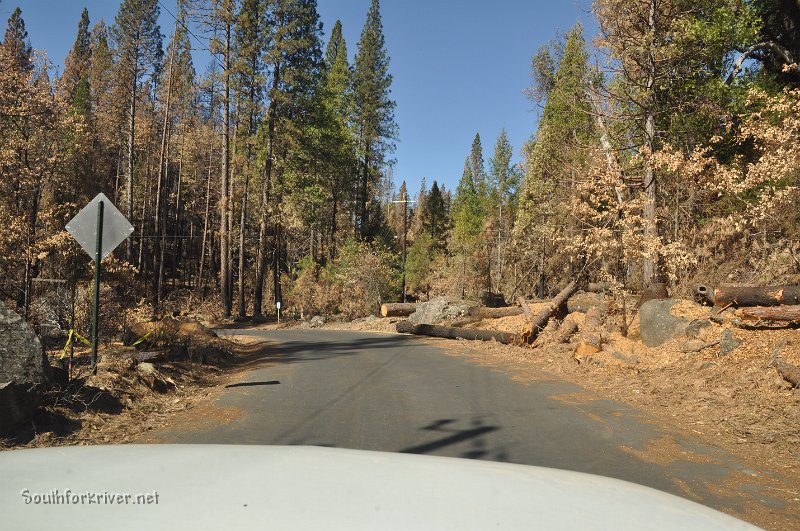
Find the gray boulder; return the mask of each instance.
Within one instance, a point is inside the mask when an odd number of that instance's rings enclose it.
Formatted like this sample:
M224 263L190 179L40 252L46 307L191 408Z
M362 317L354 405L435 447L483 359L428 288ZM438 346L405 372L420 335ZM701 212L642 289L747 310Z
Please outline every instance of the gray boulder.
M640 308L640 338L647 347L657 347L674 337L685 333L686 329L690 323L687 319L677 317L673 315L670 310L680 300L672 299L652 299L643 303Z
M437 297L426 302L417 304L415 312L409 316L408 320L410 324L438 324L444 322L451 321L468 316L471 310L477 306L477 303L460 300L452 300L446 297Z
M41 393L50 381L49 364L44 355L39 340L19 315L4 304L0 302L0 333L2 337L0 344L0 434L7 435L32 418L41 401Z

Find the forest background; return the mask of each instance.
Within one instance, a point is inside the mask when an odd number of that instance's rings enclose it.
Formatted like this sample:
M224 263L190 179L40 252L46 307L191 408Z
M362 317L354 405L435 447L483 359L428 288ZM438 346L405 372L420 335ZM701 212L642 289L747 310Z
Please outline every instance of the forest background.
M295 316L343 314L350 318L373 314L381 302L446 295L477 298L486 293L546 297L574 278L608 281L618 290L636 290L659 281L687 293L695 283L787 283L800 281L798 178L800 174L800 3L795 0L594 0L592 10L601 34L587 46L580 23L533 54L528 95L541 112L538 127L522 150L523 164L512 164L514 149L505 133L492 140L486 156L480 134L466 147L462 178L452 191L435 180L411 191L392 182L392 153L398 134L391 91L392 76L378 0L372 0L351 64L339 22L325 43L315 0L181 0L167 38L161 35L158 0L123 0L113 24L92 23L85 9L61 76L31 44L20 9L11 13L0 50L0 215L0 295L33 322L66 328L74 296L77 329L88 329L92 262L64 230L65 223L93 196L104 191L134 224L136 233L104 264L103 320L111 331L120 331L127 317L204 309L221 317L263 319L279 300ZM198 75L191 50L202 41L214 59L212 68Z

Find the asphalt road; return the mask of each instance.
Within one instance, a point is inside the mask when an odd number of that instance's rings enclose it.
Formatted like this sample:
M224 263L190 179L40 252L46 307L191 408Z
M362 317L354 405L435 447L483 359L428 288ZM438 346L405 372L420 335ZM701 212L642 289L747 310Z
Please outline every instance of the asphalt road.
M202 429L173 429L155 434L163 441L179 443L218 443L326 446L503 461L587 472L631 481L699 501L714 508L739 512L752 504L781 511L787 509L782 501L770 496L769 477L762 472L748 470L724 450L669 433L687 455L642 457L650 445L667 435L653 418L630 406L602 399L572 401L557 397L583 391L580 387L546 376L524 384L513 380L510 375L480 365L451 352L447 353L423 339L408 336L313 330L237 331L231 333L257 335L276 343L277 355L230 384L216 401L219 406L241 410L241 417L229 423L215 423Z

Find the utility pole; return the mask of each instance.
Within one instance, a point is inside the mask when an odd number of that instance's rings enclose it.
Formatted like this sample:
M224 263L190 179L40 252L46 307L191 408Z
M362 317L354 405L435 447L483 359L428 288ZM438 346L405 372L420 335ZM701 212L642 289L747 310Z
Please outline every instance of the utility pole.
M417 202L414 200L409 200L407 190L403 199L392 201L392 203L403 203L403 227L402 250L402 264L403 268L402 279L402 302L406 303L406 274L405 270L407 254L407 240L408 218L408 204Z

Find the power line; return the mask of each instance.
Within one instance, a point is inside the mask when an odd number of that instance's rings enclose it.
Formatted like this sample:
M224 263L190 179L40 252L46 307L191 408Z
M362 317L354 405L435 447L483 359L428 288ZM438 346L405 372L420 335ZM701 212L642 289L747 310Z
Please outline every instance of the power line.
M173 18L175 22L183 27L191 37L193 37L200 46L200 50L208 52L212 57L215 62L220 69L224 70L223 63L220 62L217 57L218 54L212 51L208 45L204 46L201 40L188 26L183 20L179 20L162 2L161 0L157 0L160 7Z

